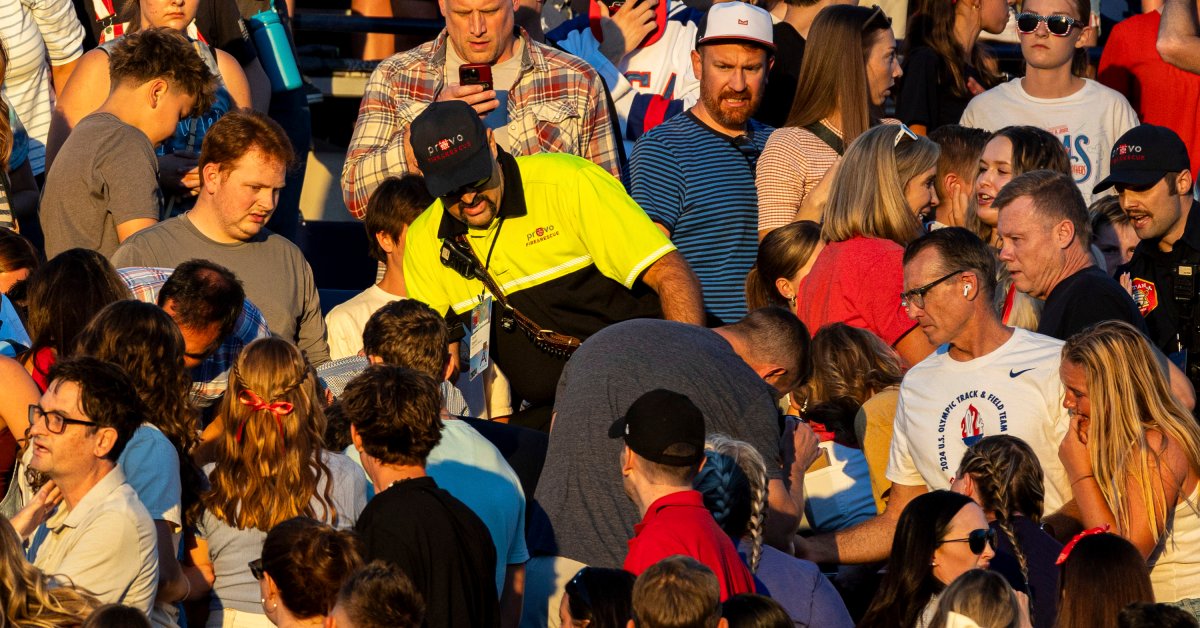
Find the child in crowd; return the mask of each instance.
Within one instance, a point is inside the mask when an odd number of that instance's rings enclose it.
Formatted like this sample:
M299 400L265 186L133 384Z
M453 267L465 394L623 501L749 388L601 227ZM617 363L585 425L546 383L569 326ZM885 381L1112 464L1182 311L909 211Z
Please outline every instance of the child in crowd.
M1088 33L1091 10L1089 0L1027 0L1017 22L1026 69L1025 76L1000 85L972 100L963 113L960 124L992 131L1011 125L1032 125L1045 129L1055 135L1067 149L1071 164L1071 172L1087 203L1091 201L1094 186L1108 175L1109 153L1117 138L1139 123L1137 115L1123 95L1095 81L1077 76L1072 71L1075 51L1083 46Z
M110 258L122 241L159 221L161 208L158 161L153 149L172 136L180 119L208 106L214 90L213 76L183 35L165 30L153 29L127 36L112 49L109 67L112 89L99 109L79 122L48 171L40 210L48 257L74 247L90 248Z
M334 307L326 316L331 361L357 355L362 348L362 333L368 319L379 308L391 301L407 298L403 272L404 241L408 226L433 200L429 195L421 176L407 175L400 178L388 178L373 193L367 205L365 224L368 253L384 266L383 276L378 282L349 300Z
M937 176L935 180L935 187L939 203L934 209L933 217L926 225L931 230L952 226L965 226L967 208L970 204L980 157L990 135L984 130L950 124L935 129L929 136L941 149L937 163Z

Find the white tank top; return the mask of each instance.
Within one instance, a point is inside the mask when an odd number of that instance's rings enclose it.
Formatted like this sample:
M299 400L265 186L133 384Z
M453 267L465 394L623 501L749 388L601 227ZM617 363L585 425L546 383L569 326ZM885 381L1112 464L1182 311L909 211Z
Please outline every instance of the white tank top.
M1156 601L1168 603L1185 599L1200 598L1200 511L1200 482L1189 497L1178 504L1167 523L1167 527L1150 559L1151 579Z

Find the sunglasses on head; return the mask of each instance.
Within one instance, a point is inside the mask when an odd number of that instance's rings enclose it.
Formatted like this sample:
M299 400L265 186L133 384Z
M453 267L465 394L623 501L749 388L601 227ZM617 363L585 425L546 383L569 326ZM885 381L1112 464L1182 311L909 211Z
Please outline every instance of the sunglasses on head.
M947 543L958 542L966 542L971 552L976 555L981 555L986 546L990 546L994 551L996 543L996 535L995 531L989 528L972 530L967 537L955 539L947 539L940 541L939 545Z
M249 568L253 577L257 580L262 580L265 572L262 558L258 558L248 563Z
M1016 16L1017 27L1020 33L1029 34L1036 32L1039 22L1045 22L1048 30L1053 36L1066 37L1074 27L1084 28L1087 24L1065 15L1057 15L1045 16L1033 13L1023 12Z

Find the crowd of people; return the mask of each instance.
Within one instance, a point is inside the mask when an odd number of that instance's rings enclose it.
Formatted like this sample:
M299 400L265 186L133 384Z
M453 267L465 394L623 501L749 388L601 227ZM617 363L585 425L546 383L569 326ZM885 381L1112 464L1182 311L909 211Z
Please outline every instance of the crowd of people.
M340 179L346 207L365 227L360 250L378 262L376 283L346 301L321 290L296 235L310 121L289 38L290 3L258 0L0 0L0 627L696 627L1036 628L1200 626L1200 185L1200 13L1194 0L1135 7L1106 34L1087 0L922 0L867 7L831 0L570 2L438 0L445 27L434 39L382 59L367 82ZM1023 71L1009 77L985 39L1007 33L1018 40Z

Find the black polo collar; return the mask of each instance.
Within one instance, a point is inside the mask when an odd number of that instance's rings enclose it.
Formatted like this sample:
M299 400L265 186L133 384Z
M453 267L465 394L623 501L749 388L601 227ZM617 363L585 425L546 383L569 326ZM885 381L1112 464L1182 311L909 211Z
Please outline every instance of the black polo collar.
M500 165L501 174L504 190L497 214L498 218L506 218L523 216L527 214L527 209L519 167L514 157L510 155L502 149L497 148L497 160ZM438 233L439 239L449 239L468 233L468 228L465 223L453 217L443 207L443 216Z

